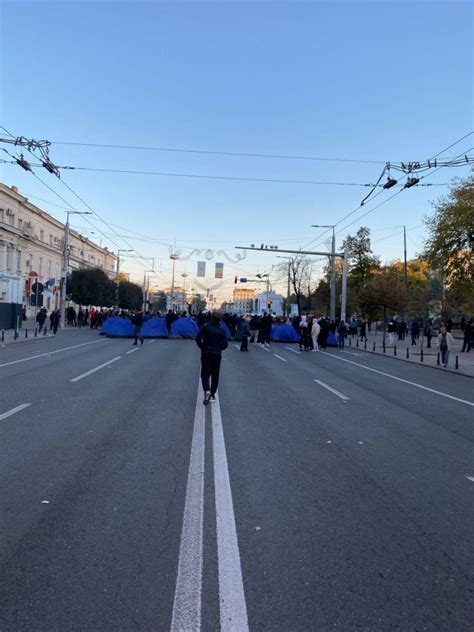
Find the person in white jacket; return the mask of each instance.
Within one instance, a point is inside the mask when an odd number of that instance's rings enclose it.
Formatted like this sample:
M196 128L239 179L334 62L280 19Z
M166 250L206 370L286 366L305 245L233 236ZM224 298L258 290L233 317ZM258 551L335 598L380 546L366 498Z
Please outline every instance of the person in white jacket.
M438 336L437 345L440 351L441 355L441 362L445 368L447 367L449 358L449 352L452 348L454 344L454 340L451 333L447 332L445 327L441 327L440 332Z
M311 335L313 347L313 352L319 351L318 350L318 336L320 332L320 328L321 329L316 317L313 318L313 319L311 331Z

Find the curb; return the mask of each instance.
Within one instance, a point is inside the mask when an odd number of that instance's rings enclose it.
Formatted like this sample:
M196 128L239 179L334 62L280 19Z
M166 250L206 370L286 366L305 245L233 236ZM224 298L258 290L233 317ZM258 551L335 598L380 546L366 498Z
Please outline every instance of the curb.
M31 342L37 342L41 340L48 340L56 336L53 334L47 334L46 336L42 335L42 336L33 337L29 338L21 338L7 342L0 343L0 347L3 348L12 345Z
M455 369L449 369L447 370L442 367L434 366L420 362L417 363L398 356L397 356L375 352L367 349L362 349L361 350L359 346L359 350L370 354L404 362L413 365L417 366L421 366L425 368L433 369L447 373L464 376L469 378L474 379L474 375L471 375Z

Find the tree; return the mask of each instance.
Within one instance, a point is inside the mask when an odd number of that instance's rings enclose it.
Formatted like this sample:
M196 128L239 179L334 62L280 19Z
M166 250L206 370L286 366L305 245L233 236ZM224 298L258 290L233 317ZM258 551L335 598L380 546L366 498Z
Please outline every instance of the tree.
M343 242L343 249L347 249L349 254L349 276L353 289L357 290L363 287L369 279L372 271L380 268L380 260L378 256L373 255L371 248L370 235L370 230L366 227L360 227L355 236L348 236Z
M433 203L434 213L431 217L427 217L424 221L428 231L428 237L425 242L424 256L434 270L443 275L446 291L443 297L443 306L445 313L459 310L472 313L474 309L474 294L473 290L474 276L474 172L465 179L455 179L450 193Z
M302 306L305 290L308 284L308 277L310 277L312 264L309 258L299 255L298 255L291 259L289 264L290 286L293 290L298 308L298 314L301 314ZM282 270L284 268L288 275L288 264L282 264Z
M115 304L116 288L116 284L107 275L104 271L98 268L82 268L73 271L68 278L67 285L68 292L74 302L80 305L91 305L99 307L110 307Z
M360 291L358 302L363 314L372 320L378 320L385 319L388 312L394 314L402 312L406 309L408 298L407 291L403 280L390 266L372 273L370 280L366 284Z
M143 290L138 284L128 281L120 281L118 289L118 306L122 309L138 309L142 307L143 303Z

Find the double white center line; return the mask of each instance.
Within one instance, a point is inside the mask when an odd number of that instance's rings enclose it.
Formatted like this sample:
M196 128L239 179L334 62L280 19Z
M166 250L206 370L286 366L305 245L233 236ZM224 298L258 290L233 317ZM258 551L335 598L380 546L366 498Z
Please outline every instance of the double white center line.
M205 409L201 402L202 396L199 387L196 408L181 539L177 579L171 627L172 632L199 630L201 625L201 614L203 565L204 466L205 436ZM220 612L220 629L226 632L237 631L248 632L248 622L236 528L219 400L211 405L216 515Z

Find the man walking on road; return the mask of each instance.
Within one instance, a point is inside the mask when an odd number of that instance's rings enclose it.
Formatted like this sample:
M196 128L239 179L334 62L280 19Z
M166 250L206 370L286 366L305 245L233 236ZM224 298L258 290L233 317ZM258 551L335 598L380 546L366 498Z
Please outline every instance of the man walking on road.
M144 319L142 310L137 310L131 320L132 324L134 328L135 341L134 341L133 345L137 345L138 338L143 346L144 339L141 336L141 328L142 330Z
M202 326L196 338L196 343L201 350L201 377L204 394L204 405L215 402L215 396L218 388L221 359L223 350L227 348L228 344L226 332L220 325L221 315L217 312L213 312L211 322Z
M452 336L445 327L442 327L438 336L438 347L441 353L441 362L445 368L447 367L449 358L449 352L454 344L454 340Z

